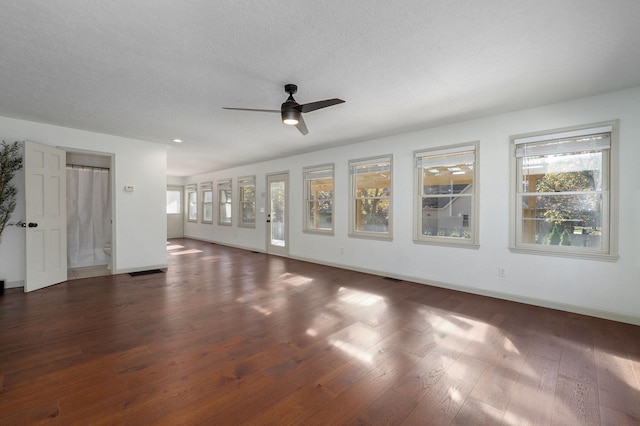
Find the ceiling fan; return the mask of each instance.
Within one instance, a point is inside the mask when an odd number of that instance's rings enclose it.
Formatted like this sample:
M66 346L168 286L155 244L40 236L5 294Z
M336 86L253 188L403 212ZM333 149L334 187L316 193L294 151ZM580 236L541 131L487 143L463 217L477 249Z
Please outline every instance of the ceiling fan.
M303 104L298 104L292 96L297 92L296 84L286 84L284 87L285 92L289 94L288 98L281 106L281 110L262 109L240 108L223 107L223 109L231 110L250 111L263 112L280 113L284 124L291 125L295 125L298 130L304 135L308 134L308 130L301 114L346 102L337 98L330 99Z

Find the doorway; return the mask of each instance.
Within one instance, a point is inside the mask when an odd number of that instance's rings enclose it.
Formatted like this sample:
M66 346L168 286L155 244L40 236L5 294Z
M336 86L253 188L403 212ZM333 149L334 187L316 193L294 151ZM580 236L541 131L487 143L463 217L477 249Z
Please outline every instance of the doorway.
M283 256L288 256L288 191L288 186L289 176L288 172L281 172L267 175L266 207L267 211L266 225L266 241L267 253Z
M68 151L66 155L67 255L68 279L86 278L111 274L113 249L112 242L112 189L111 156L83 152L81 153Z
M183 186L178 186L171 185L167 186L166 201L167 225L167 238L183 238L184 234L184 218L182 205L183 195Z

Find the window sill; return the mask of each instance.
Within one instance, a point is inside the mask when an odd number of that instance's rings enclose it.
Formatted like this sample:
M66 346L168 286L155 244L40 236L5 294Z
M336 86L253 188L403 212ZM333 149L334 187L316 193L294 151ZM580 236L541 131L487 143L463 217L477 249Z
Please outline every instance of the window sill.
M320 235L330 236L334 236L334 231L332 230L317 230L307 229L303 229L303 233L309 234Z
M614 255L602 253L594 253L570 251L564 251L532 248L510 247L510 251L514 253L549 256L556 257L572 258L577 259L615 262L619 259L619 255Z
M445 239L441 240L432 239L426 240L428 239L414 239L413 241L415 244L428 245L444 246L449 247L475 249L479 249L480 245L475 243L473 243L466 241L450 241Z
M357 238L368 239L386 241L392 241L393 239L394 238L390 235L386 234L378 235L380 234L368 233L350 233L348 236L351 238Z

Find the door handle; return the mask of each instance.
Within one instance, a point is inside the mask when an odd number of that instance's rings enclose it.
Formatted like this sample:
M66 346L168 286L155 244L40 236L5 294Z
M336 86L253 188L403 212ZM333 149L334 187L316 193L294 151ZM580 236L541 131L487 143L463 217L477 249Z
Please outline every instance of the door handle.
M36 223L30 222L28 225L29 228L34 228L38 226L38 224Z

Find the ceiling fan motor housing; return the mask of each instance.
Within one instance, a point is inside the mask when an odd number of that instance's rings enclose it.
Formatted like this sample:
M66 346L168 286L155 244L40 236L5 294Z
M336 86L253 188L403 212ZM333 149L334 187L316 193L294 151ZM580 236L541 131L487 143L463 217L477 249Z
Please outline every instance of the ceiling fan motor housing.
M301 112L296 108L299 104L293 100L288 100L281 105L281 115L283 123L293 125L297 124L300 120L301 116Z
M293 84L285 84L284 89L285 87L285 92L291 95L297 93L297 85Z

